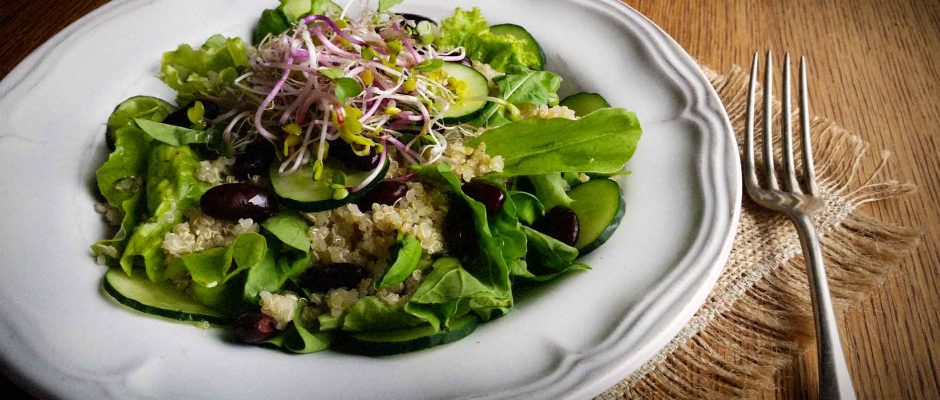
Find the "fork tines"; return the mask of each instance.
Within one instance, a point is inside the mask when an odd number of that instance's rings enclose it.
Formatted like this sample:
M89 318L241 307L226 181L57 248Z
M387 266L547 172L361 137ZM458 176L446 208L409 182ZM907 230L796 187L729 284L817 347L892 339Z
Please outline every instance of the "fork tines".
M791 79L790 56L787 52L784 61L783 70L782 103L782 133L783 157L782 164L785 174L781 179L785 191L792 193L803 193L798 180L793 155L792 125L791 118ZM763 147L763 171L766 178L767 191L780 191L774 164L772 137L773 129L772 95L773 79L772 55L769 50L766 55L764 78L763 108L764 112ZM815 177L810 140L807 85L805 59L801 57L799 63L800 127L801 135L803 175L808 193L812 196L819 195ZM746 185L749 193L762 190L755 170L754 153L754 137L755 95L758 77L759 54L755 52L752 65L747 108L744 169Z

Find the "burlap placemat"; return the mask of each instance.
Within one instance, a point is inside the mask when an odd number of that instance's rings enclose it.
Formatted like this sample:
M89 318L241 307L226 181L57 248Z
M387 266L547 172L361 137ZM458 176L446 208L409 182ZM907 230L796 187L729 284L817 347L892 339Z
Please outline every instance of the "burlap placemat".
M740 223L729 260L713 291L702 308L669 344L637 371L598 397L602 399L636 398L651 399L755 397L759 391L773 386L775 373L794 361L798 353L813 345L814 331L808 284L798 238L790 222L780 215L766 211L753 203L745 195ZM811 124L814 155L820 189L826 201L825 209L816 218L837 313L860 302L916 243L920 235L916 230L884 223L859 212L858 207L864 203L892 198L914 191L913 185L892 180L883 174L889 153L882 151L878 168L866 176L860 176L860 164L869 148L867 144L831 121L815 118ZM737 66L723 75L703 68L726 108L740 144L743 133L749 76ZM779 107L773 117L779 118Z

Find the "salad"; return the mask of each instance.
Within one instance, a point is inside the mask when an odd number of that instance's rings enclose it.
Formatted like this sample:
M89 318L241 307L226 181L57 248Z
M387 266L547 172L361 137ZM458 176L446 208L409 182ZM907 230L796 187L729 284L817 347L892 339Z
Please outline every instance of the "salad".
M513 307L513 290L590 268L577 259L604 243L619 225L625 208L618 181L640 138L641 129L634 113L611 106L598 93L579 93L559 99L560 76L547 70L544 52L528 30L513 24L489 25L478 9L461 10L441 21L389 10L402 1L380 0L377 9L356 0L343 7L328 0L281 0L280 5L262 12L250 43L238 37L211 36L199 48L184 44L162 55L160 79L177 92L174 103L148 96L133 96L118 105L107 121L106 142L112 152L96 173L102 202L95 206L115 228L115 234L90 247L99 262L108 266L102 286L116 301L142 312L176 320L225 326L232 341L306 353L328 350L374 355L407 352L454 341L470 334L478 324L505 314Z

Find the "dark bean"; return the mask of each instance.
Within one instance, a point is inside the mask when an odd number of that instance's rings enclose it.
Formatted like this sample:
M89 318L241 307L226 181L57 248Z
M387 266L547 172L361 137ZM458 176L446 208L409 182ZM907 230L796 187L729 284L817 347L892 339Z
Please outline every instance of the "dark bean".
M267 174L267 170L275 155L273 147L265 140L259 139L247 147L243 153L239 154L235 157L233 168L233 173L236 178L244 180L250 175L262 175Z
M407 21L412 21L416 24L422 21L426 21L434 25L439 25L436 21L432 19L418 14L406 13L397 13Z
M368 171L374 169L379 165L380 157L375 146L371 147L369 153L363 156L355 154L351 145L342 140L330 141L329 152L329 157L334 158L348 168L360 171Z
M204 111L204 118L209 120L214 119L219 116L220 110L218 105L213 102L204 99L199 101L203 103Z
M455 198L451 200L449 209L443 223L443 233L445 244L450 255L460 258L474 255L478 250L479 246L475 226L473 212L469 205L462 198Z
M363 197L356 203L362 211L371 210L372 204L379 203L377 204L392 205L405 195L409 189L404 182L386 179L380 182L373 188L363 195Z
M191 124L187 114L188 107L182 107L167 115L162 121L162 123L186 128L190 128Z
M243 218L250 218L257 222L268 218L277 211L277 204L267 189L244 183L230 183L216 186L205 192L200 199L200 205L203 212L213 218L233 220Z
M483 204L486 208L488 215L495 215L502 209L505 199L505 194L500 188L490 183L475 180L462 185L462 190L466 195Z
M570 246L574 246L577 242L580 229L578 215L571 209L564 206L555 206L541 219L534 224L533 228Z
M305 288L314 292L324 293L330 290L343 287L348 288L357 288L362 280L369 276L369 272L365 268L356 264L348 263L338 263L319 266L313 266L303 273L300 278L300 284Z
M241 343L254 344L258 344L271 337L277 332L276 326L277 322L274 318L262 313L247 313L237 317L233 323L233 332L234 340Z

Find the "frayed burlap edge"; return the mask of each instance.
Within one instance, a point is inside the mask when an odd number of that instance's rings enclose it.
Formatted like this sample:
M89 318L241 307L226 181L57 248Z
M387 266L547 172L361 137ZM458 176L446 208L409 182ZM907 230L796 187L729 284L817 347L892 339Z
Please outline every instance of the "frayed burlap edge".
M813 344L814 331L807 279L795 232L783 218L761 209L744 198L742 221L761 221L761 226L776 226L775 234L786 228L789 241L746 240L745 244L737 241L719 284L703 306L670 344L632 375L598 397L605 399L634 398L654 399L755 397L760 391L773 387L775 373L785 368L805 349ZM881 222L857 211L858 206L868 202L894 198L914 191L917 187L882 176L890 153L882 152L879 166L868 176L860 177L860 165L869 145L832 122L816 118L811 125L815 163L821 190L826 196L828 219L817 223L837 312L860 303L916 244L921 234L916 230ZM722 75L706 69L706 74L726 107L735 132L742 133L749 76L738 67ZM754 246L775 246L772 258L752 260ZM740 227L737 239L743 239Z

